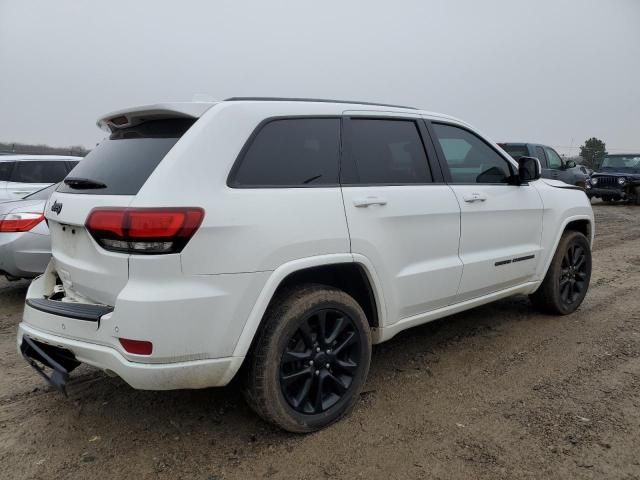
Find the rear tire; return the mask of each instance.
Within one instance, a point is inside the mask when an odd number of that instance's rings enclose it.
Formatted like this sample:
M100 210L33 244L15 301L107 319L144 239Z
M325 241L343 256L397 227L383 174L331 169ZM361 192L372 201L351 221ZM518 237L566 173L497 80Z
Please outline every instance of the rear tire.
M587 293L591 276L592 262L590 244L583 233L575 231L565 231L562 236L543 282L535 293L530 296L532 303L544 312L559 315L566 315L572 313L579 307Z
M350 412L356 404L368 373L371 355L370 328L363 310L353 298L344 292L332 287L314 284L307 284L283 292L267 311L264 324L258 334L253 351L248 360L244 391L247 402L259 416L285 430L296 433L313 432L329 425Z

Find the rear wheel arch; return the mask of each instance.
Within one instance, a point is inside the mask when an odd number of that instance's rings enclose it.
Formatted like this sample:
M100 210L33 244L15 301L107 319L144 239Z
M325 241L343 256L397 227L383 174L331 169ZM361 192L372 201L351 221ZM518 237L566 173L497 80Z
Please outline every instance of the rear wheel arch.
M374 338L379 327L384 324L384 302L377 278L368 265L357 261L348 253L328 256L296 260L280 267L274 271L263 288L244 327L235 349L233 355L243 357L249 354L261 328L270 306L280 298L290 287L303 284L313 284L324 285L342 290L351 296L360 305L366 316Z
M363 310L371 328L379 328L380 322L377 297L365 268L360 264L353 262L322 265L303 269L291 273L281 281L272 297L272 301L289 288L303 284L319 284L333 287L343 291L353 297Z

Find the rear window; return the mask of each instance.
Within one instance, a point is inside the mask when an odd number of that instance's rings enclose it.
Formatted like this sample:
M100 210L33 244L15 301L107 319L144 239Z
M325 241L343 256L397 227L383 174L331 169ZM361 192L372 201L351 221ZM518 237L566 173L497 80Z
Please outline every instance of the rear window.
M229 185L235 187L310 187L324 185L338 185L339 166L340 118L293 118L268 121L256 134L231 174Z
M15 162L4 162L0 161L0 181L8 181L10 178L11 173L14 163Z
M59 182L66 176L68 172L65 161L18 161L11 177L11 182L28 183L55 183Z
M59 192L105 195L136 195L140 189L165 156L196 120L190 119L152 120L136 126L114 131L107 140L103 141L94 149L69 173L67 180L78 179L82 182L74 182L73 187L63 182L58 189Z
M54 184L49 186L23 197L24 199L35 200L47 200L52 194L55 190L58 185Z
M523 144L499 144L510 156L516 160L521 157L525 157L530 155L529 154L527 146Z

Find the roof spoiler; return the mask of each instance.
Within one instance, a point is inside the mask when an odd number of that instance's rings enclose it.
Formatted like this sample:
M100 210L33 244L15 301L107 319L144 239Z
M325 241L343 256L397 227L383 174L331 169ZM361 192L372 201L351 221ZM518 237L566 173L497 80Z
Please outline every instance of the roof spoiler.
M165 119L172 118L192 118L196 119L203 115L207 110L216 104L216 102L175 102L141 106L115 111L104 116L97 121L97 126L102 129L111 132L115 130L134 126L149 120Z

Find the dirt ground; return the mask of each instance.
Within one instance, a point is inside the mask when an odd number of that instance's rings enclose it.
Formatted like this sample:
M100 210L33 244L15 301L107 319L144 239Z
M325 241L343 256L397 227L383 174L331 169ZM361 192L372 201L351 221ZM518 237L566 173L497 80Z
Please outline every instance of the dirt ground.
M319 433L303 436L286 434L262 422L245 406L236 386L198 391L150 392L134 391L123 382L86 367L74 371L68 399L48 389L16 353L15 336L27 284L0 281L0 479L244 479L261 478L282 479L363 478L370 479L549 478L640 479L640 207L594 204L597 220L592 285L584 305L573 315L562 318L533 313L526 297L515 297L404 332L389 342L374 348L372 369L360 403L350 417Z

